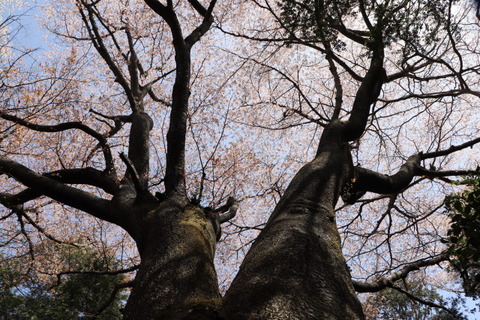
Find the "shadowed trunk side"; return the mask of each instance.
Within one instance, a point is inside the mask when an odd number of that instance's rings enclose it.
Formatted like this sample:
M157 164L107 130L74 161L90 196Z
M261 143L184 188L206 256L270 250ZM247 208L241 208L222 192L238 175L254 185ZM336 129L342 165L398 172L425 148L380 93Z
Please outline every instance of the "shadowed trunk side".
M352 166L348 144L326 143L318 153L314 160L302 167L292 181L273 213L266 227L261 233L247 255L239 272L225 298L225 313L229 319L363 319L362 309L353 289L350 273L343 257L340 244L340 238L335 221L334 208L344 183L352 174ZM326 130L332 130L332 137L340 135L334 125Z
M228 319L339 319L364 319L362 308L353 288L350 273L343 256L340 243L340 237L336 226L334 209L341 192L354 175L354 171L348 142L359 139L365 130L370 112L370 107L379 96L382 85L387 79L383 66L384 54L381 33L376 33L378 44L373 51L369 67L356 94L348 121L332 120L323 131L315 158L300 169L289 185L264 228L249 251L238 273L225 297L224 311Z
M169 201L165 201L147 211L142 213L144 217L139 228L141 236L136 240L142 260L135 282L124 313L126 319L216 319L221 301L216 273L213 262L216 239L215 232L203 209L192 205L182 206Z

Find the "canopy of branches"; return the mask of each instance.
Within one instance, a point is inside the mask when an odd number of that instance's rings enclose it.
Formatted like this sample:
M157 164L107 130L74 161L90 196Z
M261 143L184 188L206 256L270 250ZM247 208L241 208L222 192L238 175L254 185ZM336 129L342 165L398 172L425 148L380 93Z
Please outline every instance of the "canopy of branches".
M137 269L136 288L143 288L142 269L154 260L180 272L191 263L169 264L186 246L209 261L204 271L222 294L227 291L251 245L260 233L258 248L267 240L270 226L283 223L283 208L302 201L303 209L325 214L337 225L326 243L339 236L339 261L345 261L346 286L359 293L383 290L420 269L431 288L458 291L463 278L468 293L478 296L478 214L478 179L471 180L469 192L449 197L446 210L444 197L463 190L462 178L477 171L480 139L479 114L480 42L475 7L465 1L378 0L252 0L184 1L130 0L49 0L32 9L20 1L13 11L0 3L0 205L0 249L2 262L21 264L15 271L42 282L45 276L60 274L55 246L94 248L95 252L106 252L117 261L111 272L127 273L121 284L109 282L104 285L114 292L129 286ZM320 175L302 176L330 152L343 169L325 169ZM46 40L34 48L26 42L30 28L24 22L35 18ZM316 183L328 188L315 205L306 205L305 191ZM234 299L227 292L226 311ZM235 292L243 279L231 286ZM207 308L220 308L217 302ZM272 264L290 263L287 259ZM359 295L362 303L369 297Z

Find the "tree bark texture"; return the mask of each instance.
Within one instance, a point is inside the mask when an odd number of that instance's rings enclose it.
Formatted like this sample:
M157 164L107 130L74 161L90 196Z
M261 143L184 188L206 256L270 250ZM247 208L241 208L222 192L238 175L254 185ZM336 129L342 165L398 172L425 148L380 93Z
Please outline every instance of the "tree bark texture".
M219 292L216 272L213 264L216 236L212 225L207 218L203 209L192 205L180 205L166 200L143 214L140 230L136 240L142 260L140 267L135 279L134 286L124 312L124 319L216 319L221 302L221 297Z
M227 319L363 319L363 312L352 285L350 273L342 254L339 235L335 221L334 208L344 183L351 177L353 169L348 144L340 143L339 134L334 125L326 129L334 141L324 141L314 160L302 167L290 184L265 227L249 251L237 275L225 297L224 308Z
M171 32L176 64L167 140L164 199L157 199L149 192L150 138L153 121L144 109L143 100L149 88L139 83L140 66L128 28L130 58L127 78L110 54L99 29L97 13L95 3L79 2L80 13L95 47L125 92L131 107L131 115L122 116L123 121L131 123L128 154L120 154L127 168L123 177L118 177L114 169L114 162L106 137L80 122L71 122L58 125L40 125L0 112L0 117L35 131L54 132L76 129L96 139L103 150L106 165L104 171L91 168L68 169L41 175L11 160L0 158L0 172L7 174L28 188L16 195L0 194L0 202L12 207L43 195L120 226L129 232L137 244L141 260L132 291L124 311L124 318L128 320L181 319L267 320L316 319L349 320L364 319L362 308L355 293L350 273L343 256L334 211L338 198L347 185L355 182L354 191L396 192L410 183L421 158L419 154L407 161L397 174L391 177L353 166L348 142L359 139L365 130L371 106L379 96L383 83L388 79L383 68L383 44L380 33L371 33L376 39L369 67L358 89L348 120L339 121L340 101L337 113L323 131L315 158L301 168L291 182L262 231L251 248L225 297L221 297L213 261L220 223L233 217L236 209L225 215L227 207L237 204L229 200L226 207L208 212L187 199L185 175L185 154L191 71L191 48L211 27L216 0L211 0L206 8L197 0L187 1L203 19L188 36L184 36L172 1L145 0L146 4L168 24ZM113 197L108 200L68 185L78 183L100 187Z

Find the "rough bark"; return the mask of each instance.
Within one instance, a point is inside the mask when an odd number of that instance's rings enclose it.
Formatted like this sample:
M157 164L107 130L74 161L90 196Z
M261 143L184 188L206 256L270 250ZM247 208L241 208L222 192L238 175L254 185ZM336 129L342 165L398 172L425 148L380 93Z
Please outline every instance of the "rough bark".
M141 264L135 279L135 283L124 312L124 319L216 319L221 302L216 273L213 262L216 238L214 230L203 209L189 204L186 205L165 201L140 213L141 219L136 239L141 258Z
M369 68L365 75L357 92L348 121L333 120L323 131L315 158L300 169L291 182L262 231L249 251L225 298L224 311L227 319L364 319L362 308L353 288L350 273L343 256L340 243L340 237L336 226L334 208L343 189L355 176L348 142L359 139L365 130L371 106L379 96L382 85L387 79L383 66L384 54L382 41L380 36L376 41L377 45L373 51Z
M172 93L169 129L166 137L167 145L165 180L165 201L148 206L142 205L149 196L144 179L148 173L148 133L146 117L140 117L137 126L143 135L132 136L135 122L132 122L129 155L139 172L142 190L132 190L131 183L125 180L123 195L118 198L118 205L121 209L127 204L137 209L127 219L127 229L136 241L141 256L141 264L136 277L134 286L125 309L125 319L218 319L221 302L216 273L213 262L217 232L209 213L197 206L191 205L186 196L185 177L185 149L191 73L191 48L210 27L213 20L212 11L217 1L211 0L207 9L196 0L188 1L203 18L202 22L185 38L172 1L165 5L156 0L145 0L146 4L160 16L170 27L175 53L176 73ZM144 147L137 147L143 156L138 157L132 138L140 137ZM147 194L143 198L139 192Z
M268 223L248 253L240 270L225 298L225 313L227 319L363 319L362 308L354 292L349 271L342 254L339 235L335 221L334 208L343 185L353 172L348 145L334 142L329 143L325 141L314 160L302 167L292 181L273 213ZM338 133L336 126L330 126L331 136L336 137Z
M348 121L339 121L342 107L340 82L336 80L337 91L336 109L331 122L323 132L315 158L299 170L273 212L266 226L251 248L224 299L220 295L213 260L221 223L233 217L238 205L233 198L220 208L207 211L187 200L185 182L185 152L191 69L191 48L211 26L213 19L212 12L217 0L211 0L206 8L198 0L187 0L203 20L187 37L183 36L173 1L145 0L146 4L160 16L170 27L175 54L175 82L173 87L169 128L166 138L167 146L164 201L154 198L148 190L150 131L154 124L144 108L143 101L149 86L142 86L139 75L141 66L135 53L135 45L127 26L126 31L129 47L128 76L111 56L103 42L106 34L114 36L112 32L101 33L101 18L95 9L96 2L78 1L81 16L94 46L124 90L131 109L132 115L106 118L131 123L128 154L121 156L127 167L123 178L117 177L106 136L78 121L52 125L39 125L0 111L1 118L38 132L57 132L75 129L97 140L104 154L105 170L90 168L65 169L43 174L39 174L12 160L0 158L0 171L22 183L27 188L16 194L0 193L0 202L10 208L44 195L122 227L134 238L140 254L141 262L124 314L126 319L276 319L365 319L354 289L365 291L379 290L420 267L438 263L446 259L445 255L413 263L380 281L352 284L350 273L343 256L334 211L339 196L349 187L355 195L370 191L380 193L396 193L407 187L419 169L419 160L445 155L477 143L479 138L447 150L411 156L395 175L387 176L362 168L353 168L348 142L359 139L365 130L372 104L378 99L382 86L388 79L383 68L384 55L380 27L368 26L374 41L369 44L372 53L370 67L363 78L353 73L352 78L361 80ZM113 197L107 201L68 184L85 184L101 188ZM330 55L332 75L338 76L334 62L345 65ZM367 39L350 34L354 41L362 43ZM339 30L346 36L349 30Z

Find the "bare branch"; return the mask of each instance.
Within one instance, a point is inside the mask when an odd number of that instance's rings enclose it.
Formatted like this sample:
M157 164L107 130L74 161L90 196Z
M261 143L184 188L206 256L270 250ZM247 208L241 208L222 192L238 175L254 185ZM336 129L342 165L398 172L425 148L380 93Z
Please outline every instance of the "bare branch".
M137 193L144 191L144 189L141 182L141 179L134 165L130 159L122 152L121 154L120 152L120 157L127 167L127 172L129 172L130 176L133 181Z
M397 286L393 285L390 287L404 294L410 298L411 299L418 302L431 307L441 309L455 316L456 314L449 309L443 306L433 302L422 299Z
M21 210L17 210L17 213L27 220L28 223L30 224L48 239L58 244L60 244L65 245L65 244L73 246L78 248L79 246L76 244L63 241L60 240L55 237L49 233L42 227L38 224L27 214L23 208L19 209Z
M105 160L106 166L106 171L110 171L113 170L113 160L111 152L106 139L103 135L84 124L80 122L70 122L62 123L55 125L43 125L35 124L15 116L7 114L1 111L0 112L0 117L6 120L11 121L15 123L23 126L35 131L42 132L59 132L74 129L80 130L98 140L99 144L101 145Z
M418 172L420 162L422 158L422 154L418 154L412 156L407 159L406 163L402 165L397 173L391 176L375 172L364 168L358 167L355 168L355 175L353 183L356 189L356 190L367 191L383 194L388 194L397 193L401 191L409 185L413 178Z
M100 314L108 308L114 300L119 291L126 288L133 287L134 285L134 280L133 280L131 281L130 281L122 283L116 285L109 298L99 310L97 310L96 316L100 315Z
M430 258L416 261L408 264L404 266L395 272L388 276L371 282L367 282L353 281L354 288L358 292L377 292L384 289L388 287L392 287L393 283L398 280L406 278L410 272L418 270L421 268L436 265L444 261L448 260L448 255L444 253L434 257Z
M107 64L109 68L112 72L115 77L115 81L119 83L122 86L131 106L134 107L136 104L131 90L125 77L123 73L114 60L108 51L96 23L95 18L96 14L94 12L92 8L92 4L88 4L85 0L81 0L76 2L81 4L88 12L88 17L85 13L80 6L80 4L77 4L78 10L86 27L90 37L90 39L95 48L100 55Z
M219 222L222 223L226 222L234 218L238 209L239 204L237 200L233 197L229 197L225 205L213 210L213 212L219 213L219 218ZM226 214L220 214L220 213L224 213L227 212Z
M448 155L457 151L464 149L473 147L475 145L480 142L480 137L466 142L457 146L451 146L447 149L423 154L421 156L423 160L426 159L439 157Z
M61 277L65 275L79 274L94 275L117 275L132 272L137 270L141 266L137 265L135 265L128 268L109 271L108 270L102 271L83 270L79 270L63 271L57 274L57 283L58 285L61 281Z
M41 193L59 202L81 210L93 215L96 217L110 222L117 223L117 220L110 210L110 202L79 189L74 188L63 183L39 174L24 166L12 160L4 158L0 158L0 172L4 173L37 192Z

